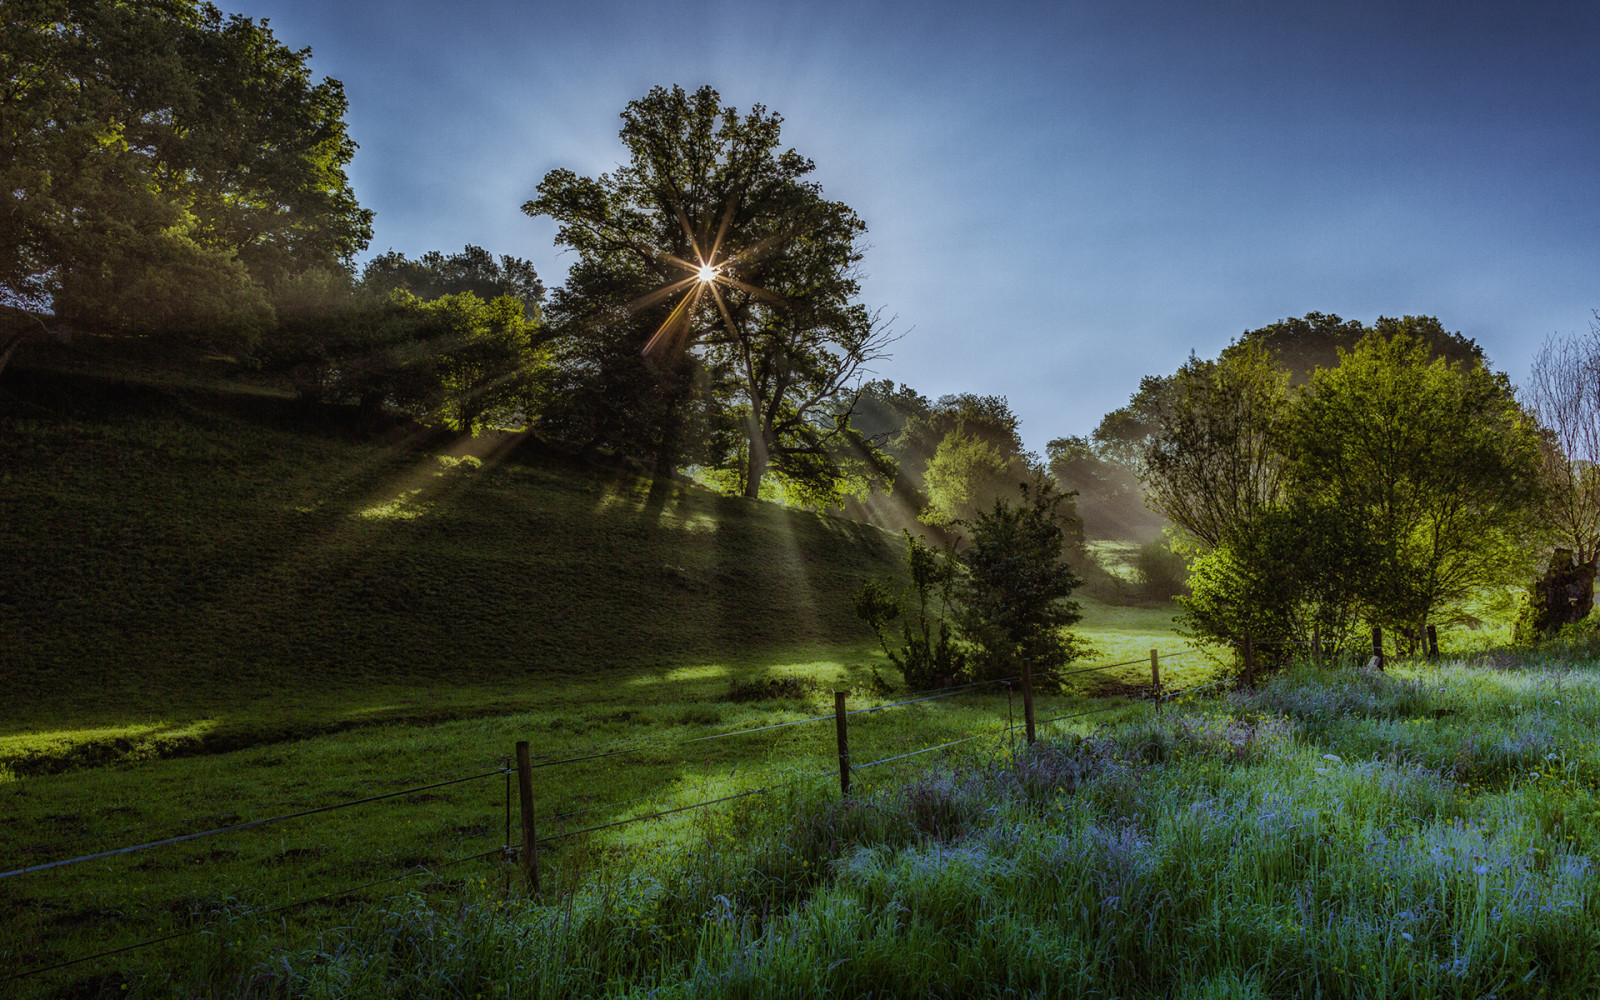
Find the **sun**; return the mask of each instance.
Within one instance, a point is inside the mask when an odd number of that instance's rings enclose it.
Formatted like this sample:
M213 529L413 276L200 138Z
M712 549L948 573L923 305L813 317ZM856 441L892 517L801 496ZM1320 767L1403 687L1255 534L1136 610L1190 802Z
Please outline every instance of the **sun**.
M718 269L709 264L702 264L698 269L696 276L697 280L702 283L709 284L718 276Z

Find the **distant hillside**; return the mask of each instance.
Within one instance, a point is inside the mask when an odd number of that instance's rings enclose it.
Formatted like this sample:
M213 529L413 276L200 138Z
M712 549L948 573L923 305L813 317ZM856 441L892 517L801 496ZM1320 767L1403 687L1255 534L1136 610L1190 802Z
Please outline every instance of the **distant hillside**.
M862 579L898 572L899 539L871 526L716 494L691 486L606 474L531 453L517 434L462 440L362 433L306 417L282 399L153 387L11 368L0 379L0 669L9 695L49 701L141 700L180 682L248 697L296 685L344 685L418 680L513 681L550 672L603 672L613 667L713 662L718 653L869 639L849 607Z

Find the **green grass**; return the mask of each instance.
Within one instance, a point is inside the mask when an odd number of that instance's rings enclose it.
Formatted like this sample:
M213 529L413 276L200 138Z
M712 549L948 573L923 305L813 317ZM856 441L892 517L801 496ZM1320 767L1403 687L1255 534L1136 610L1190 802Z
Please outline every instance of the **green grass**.
M425 721L504 709L553 677L585 677L698 662L735 649L741 662L757 663L801 650L855 650L868 639L848 603L861 578L898 572L897 538L861 524L713 494L699 488L599 473L517 455L515 436L388 443L337 433L308 433L277 407L241 407L237 398L32 376L13 391L0 425L0 543L11 564L0 578L0 657L11 695L0 738L53 732L48 744L0 743L0 765L48 769L50 757L158 753L170 748L224 749L381 719Z
M633 826L650 850L613 853L597 874L566 880L558 858L541 897L504 896L492 883L463 887L446 906L419 895L396 898L287 955L254 938L248 921L222 925L238 944L225 953L211 940L190 950L169 988L266 997L624 996L697 997L885 996L1362 997L1591 997L1600 987L1600 873L1593 859L1600 845L1600 663L1554 662L1396 666L1387 676L1323 668L1280 675L1254 694L1186 703L1161 714L1132 708L1102 727L1087 722L1013 759L1003 744L989 744L943 767L864 788L846 801L825 787L805 787L698 816L666 838Z
M18 570L0 576L0 665L9 693L0 721L0 848L6 870L492 770L520 738L545 755L617 739L651 738L643 752L539 772L541 817L591 810L550 827L557 831L680 805L835 767L832 727L827 722L682 747L682 739L831 712L833 687L853 688L853 705L893 698L872 693L887 664L849 608L862 579L901 574L900 539L864 525L530 456L512 437L386 439L315 421L275 398L12 370L0 396L0 542ZM452 894L499 871L492 861L440 870L439 863L503 843L505 782L497 776L252 830L0 881L0 968L31 967L148 939L332 891L336 899L274 916L268 937L285 948L348 920L357 905L404 887ZM857 718L852 734L858 763L997 728L1021 705L986 692ZM1067 694L1039 699L1042 716L1106 685L1144 683L1148 648L1177 651L1163 612L1087 603L1085 625L1102 661L1141 660L1105 675L1074 676ZM566 878L643 856L694 827L690 816L560 845L546 861ZM172 966L193 942L186 940L28 981L39 989L91 990ZM1202 657L1166 660L1168 685L1213 669ZM347 887L407 872L418 878L345 895ZM775 680L779 697L749 699L752 687Z

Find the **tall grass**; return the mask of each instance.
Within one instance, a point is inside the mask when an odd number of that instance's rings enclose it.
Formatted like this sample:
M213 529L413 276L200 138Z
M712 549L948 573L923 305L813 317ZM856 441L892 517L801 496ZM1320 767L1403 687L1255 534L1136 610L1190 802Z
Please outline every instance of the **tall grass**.
M1554 661L1510 669L1485 665L1399 666L1389 674L1303 669L1275 678L1259 690L1057 737L1012 758L1001 749L844 799L820 786L708 815L677 849L563 881L537 899L500 896L488 882L446 905L418 896L397 898L292 954L220 945L226 930L162 991L268 997L792 997L796 996L1451 997L1591 996L1600 988L1600 897L1593 855L1600 846L1600 749L1592 735L1600 700L1596 665Z

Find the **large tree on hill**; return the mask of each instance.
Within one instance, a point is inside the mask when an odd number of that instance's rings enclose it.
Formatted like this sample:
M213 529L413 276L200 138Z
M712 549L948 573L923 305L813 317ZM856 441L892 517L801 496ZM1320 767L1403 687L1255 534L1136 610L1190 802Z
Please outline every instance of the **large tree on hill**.
M310 81L308 50L290 50L275 39L264 23L186 0L6 0L0 17L0 298L5 306L53 314L74 326L114 330L256 333L270 322L272 292L283 280L312 268L341 268L371 237L371 212L359 208L342 169L355 152L342 120L347 105L338 80Z
M557 239L578 254L568 286L552 296L552 327L601 379L658 403L638 408L668 419L693 411L695 393L723 391L745 437L736 472L744 496L759 496L769 469L807 484L839 474L840 463L871 455L839 404L870 362L881 357L889 338L877 317L855 302L862 222L848 206L827 200L809 176L815 165L793 150L780 150L781 117L757 105L744 115L721 104L715 89L657 88L625 108L621 135L631 156L615 173L587 179L565 169L548 173L524 212L552 217L561 225ZM658 471L671 471L682 459L690 436L668 428L653 459Z

